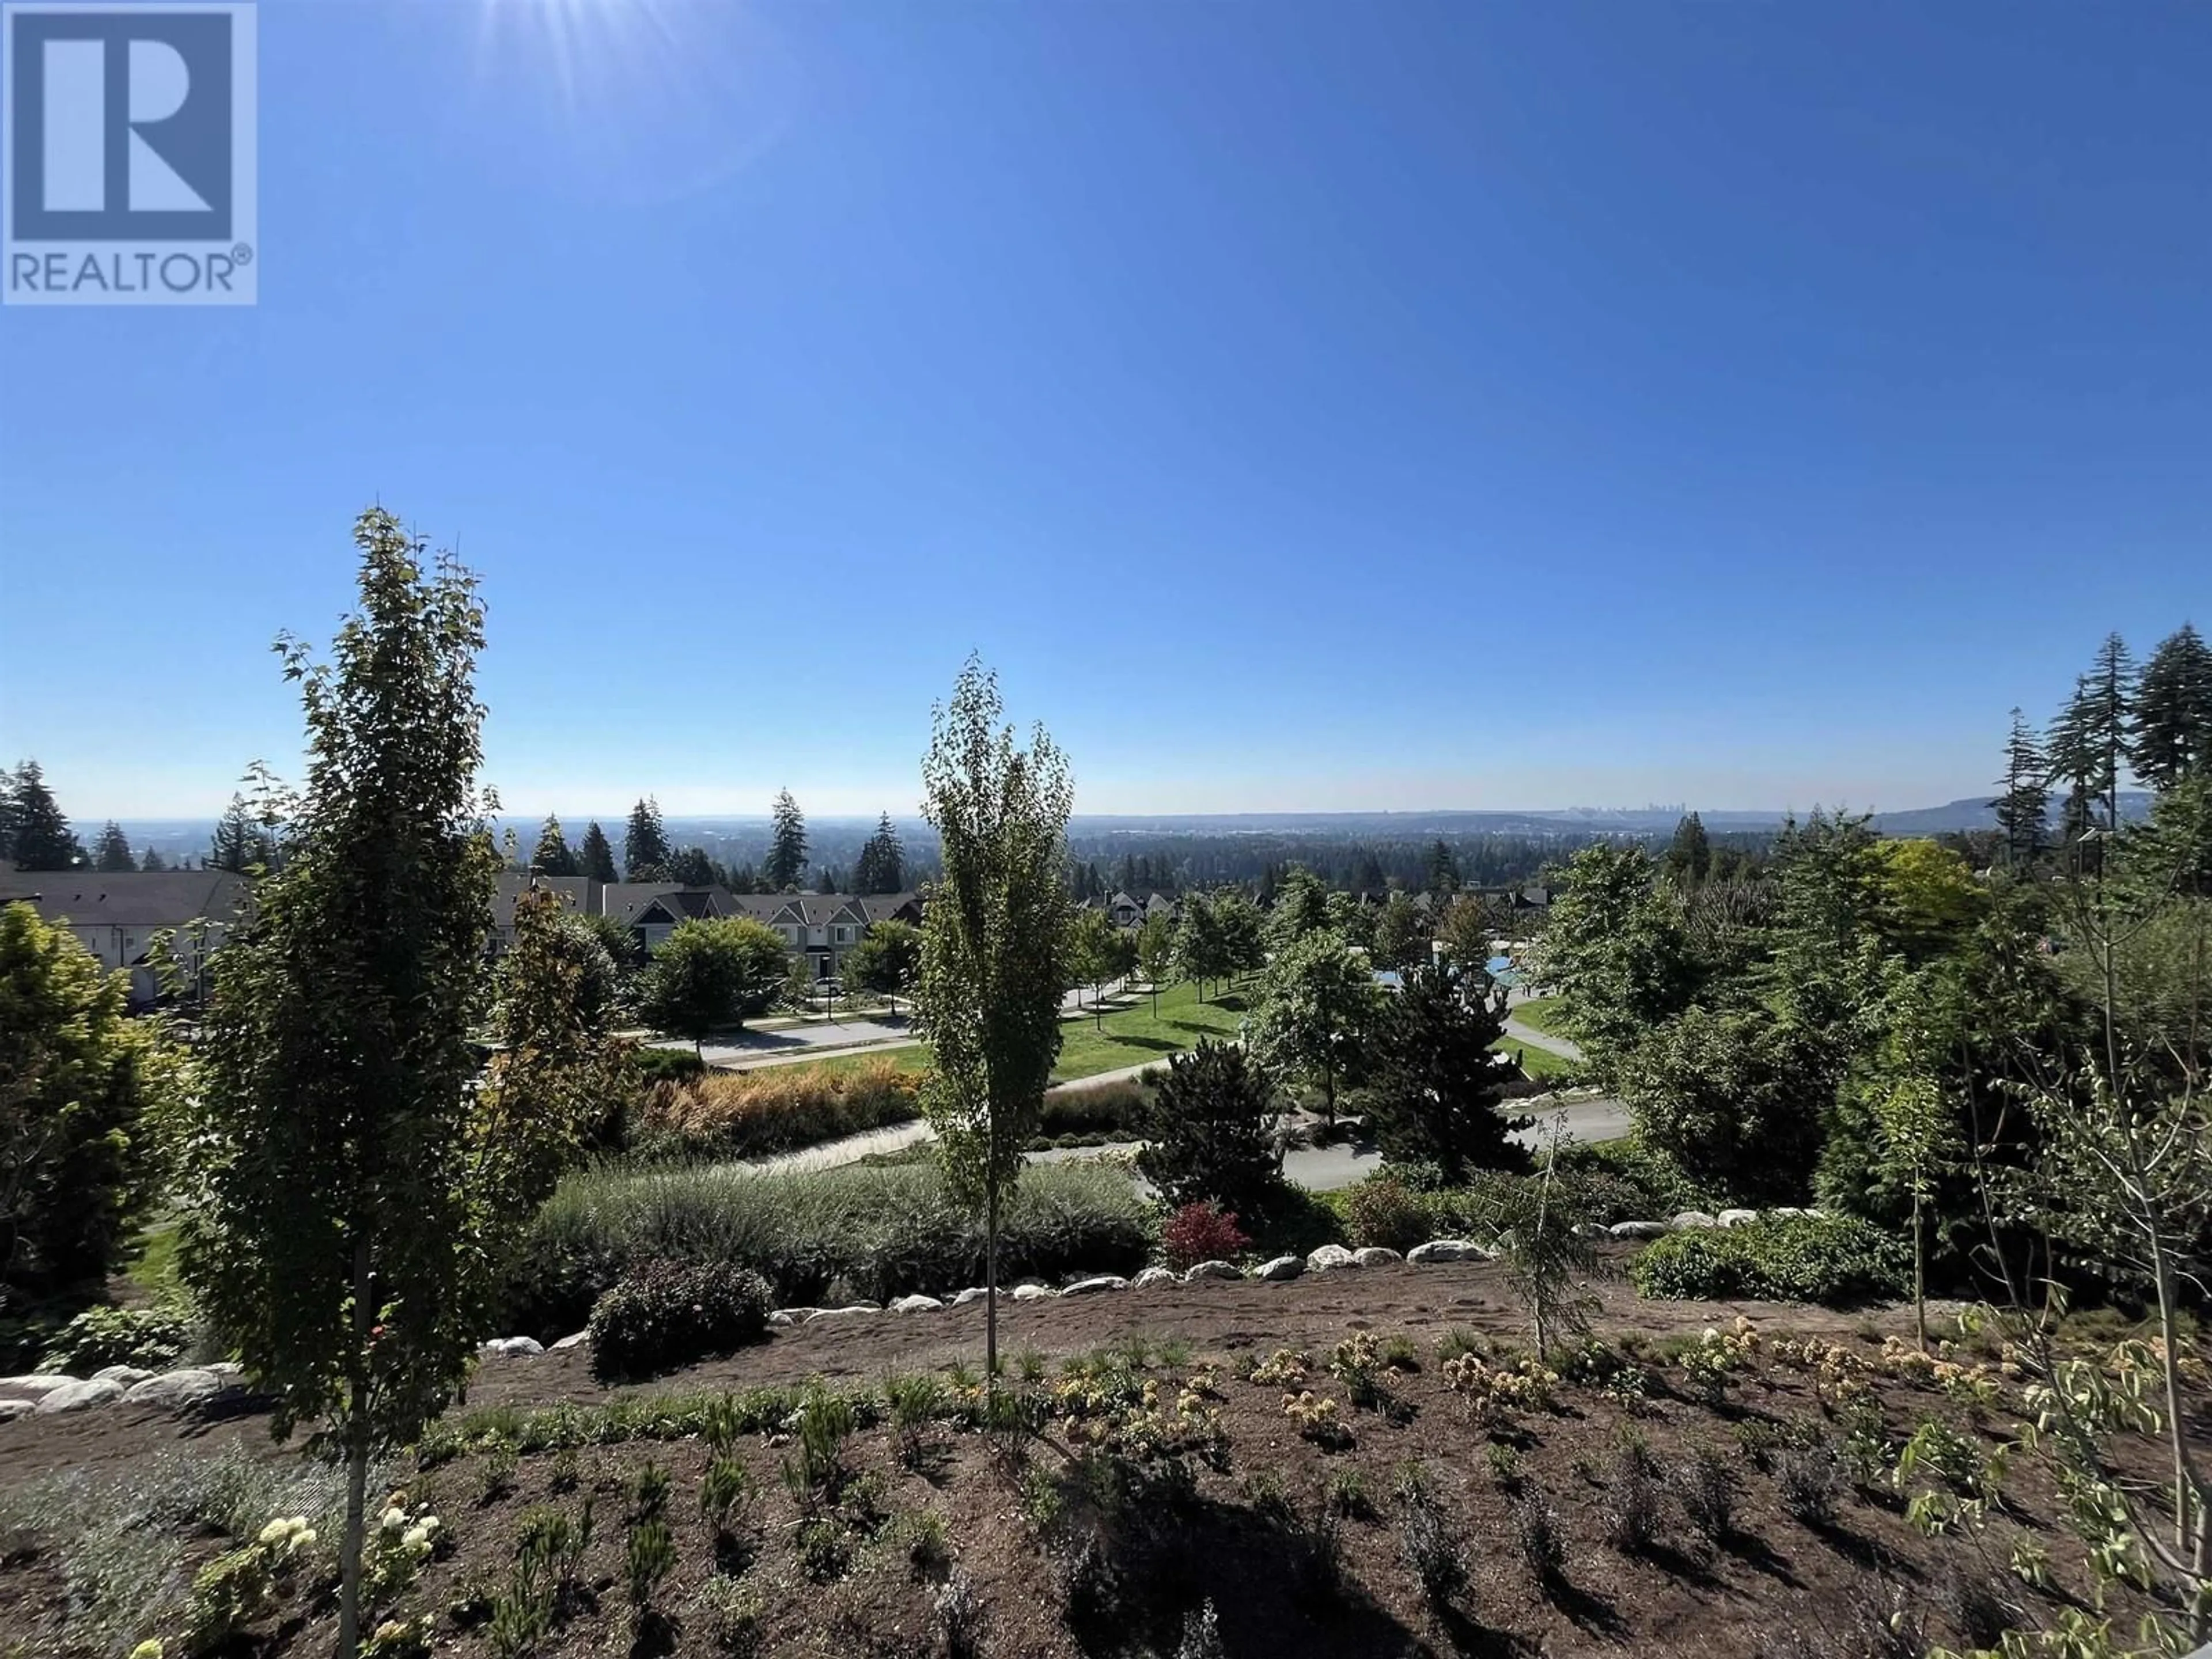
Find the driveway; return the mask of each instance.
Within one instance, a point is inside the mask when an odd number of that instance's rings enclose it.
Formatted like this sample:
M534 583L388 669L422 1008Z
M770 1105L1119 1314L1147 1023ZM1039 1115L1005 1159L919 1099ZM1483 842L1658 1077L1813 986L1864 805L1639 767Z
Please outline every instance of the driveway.
M708 1065L730 1069L744 1069L753 1066L813 1057L824 1051L889 1044L906 1044L916 1041L903 1019L895 1022L858 1018L848 1021L810 1023L764 1030L747 1030L732 1042L705 1044L700 1052ZM678 1040L660 1040L649 1046L676 1049L690 1046Z

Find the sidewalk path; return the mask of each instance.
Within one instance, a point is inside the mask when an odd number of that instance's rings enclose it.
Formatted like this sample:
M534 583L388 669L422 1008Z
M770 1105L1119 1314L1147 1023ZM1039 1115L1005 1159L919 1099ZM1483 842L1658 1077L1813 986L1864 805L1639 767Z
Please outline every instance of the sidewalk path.
M1572 1062L1580 1063L1585 1059L1583 1052L1578 1044L1571 1040L1540 1031L1513 1018L1510 1008L1504 1027L1506 1035L1517 1041ZM1518 1002L1531 1000L1525 993L1515 993L1510 1001Z

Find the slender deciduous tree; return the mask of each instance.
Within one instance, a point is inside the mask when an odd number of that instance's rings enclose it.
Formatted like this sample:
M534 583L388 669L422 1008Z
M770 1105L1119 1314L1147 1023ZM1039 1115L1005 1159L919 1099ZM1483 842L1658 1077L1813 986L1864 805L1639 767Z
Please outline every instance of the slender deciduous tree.
M470 1036L484 1008L484 963L497 860L477 785L483 713L473 683L483 619L475 577L446 557L434 562L388 512L374 508L358 520L360 610L340 627L329 660L315 663L296 641L280 641L288 677L301 682L311 760L281 872L263 881L249 918L213 960L215 981L198 1056L203 1075L181 1265L207 1318L276 1401L271 1428L281 1437L302 1418L320 1418L348 1472L337 1654L352 1659L360 1635L362 1529L369 1460L378 1446L410 1440L451 1401L487 1328L498 1265L485 1226L514 1196L477 1186L478 1059Z
M974 657L963 666L950 702L933 710L932 744L923 761L924 812L942 841L943 874L925 915L923 961L917 1000L935 1062L923 1086L922 1104L939 1138L940 1157L951 1187L983 1211L986 1238L987 1376L996 1380L997 1244L1000 1209L1016 1182L1060 1048L1067 894L1062 874L1073 787L1066 760L1041 725L1018 749L994 675Z

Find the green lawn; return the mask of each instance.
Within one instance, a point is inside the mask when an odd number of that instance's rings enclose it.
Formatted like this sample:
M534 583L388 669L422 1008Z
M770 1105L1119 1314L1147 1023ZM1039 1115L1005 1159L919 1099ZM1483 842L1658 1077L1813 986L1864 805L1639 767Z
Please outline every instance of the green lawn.
M1572 1063L1546 1050L1516 1042L1507 1036L1492 1046L1495 1051L1512 1054L1523 1072L1533 1080L1569 1073L1575 1069Z
M1553 997L1535 998L1512 1007L1510 1012L1512 1017L1532 1029L1551 1036L1565 1036L1559 1024L1560 1015L1559 999Z
M1066 1081L1152 1061L1164 1061L1170 1054L1188 1051L1203 1036L1234 1037L1247 1011L1243 998L1233 992L1218 992L1202 1005L1197 1000L1195 987L1187 982L1161 991L1157 1018L1149 994L1130 1008L1106 1012L1101 1024L1091 1017L1066 1024L1061 1056L1054 1075L1057 1081Z
M1243 1000L1234 992L1218 992L1200 1005L1194 987L1186 982L1161 991L1157 1018L1148 994L1134 1006L1106 1012L1102 1023L1090 1014L1063 1023L1064 1043L1054 1080L1063 1082L1152 1061L1164 1061L1170 1054L1189 1050L1203 1036L1234 1037L1246 1011ZM884 1060L913 1072L927 1067L927 1047L915 1045L877 1051L865 1049L798 1066L801 1071L848 1071Z

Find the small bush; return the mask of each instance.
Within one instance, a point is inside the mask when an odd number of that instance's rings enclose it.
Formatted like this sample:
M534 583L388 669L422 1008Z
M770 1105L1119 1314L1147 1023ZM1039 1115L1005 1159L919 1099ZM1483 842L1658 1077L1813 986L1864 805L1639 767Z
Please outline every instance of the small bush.
M759 1274L718 1262L687 1264L656 1261L634 1267L594 1305L589 1323L594 1371L603 1378L641 1377L705 1358L725 1355L763 1335L769 1305L769 1288Z
M1839 1480L1839 1469L1835 1455L1825 1447L1803 1447L1788 1450L1776 1462L1774 1473L1779 1499L1785 1512L1808 1526L1827 1525L1834 1518L1836 1493Z
M1909 1285L1911 1253L1905 1242L1865 1222L1844 1217L1771 1218L1730 1229L1684 1231L1659 1238L1635 1258L1629 1273L1640 1296L1703 1301L1752 1298L1844 1305L1902 1296Z
M1538 1494L1531 1493L1512 1505L1511 1522L1516 1546L1530 1576L1540 1583L1547 1583L1557 1577L1565 1565L1565 1548L1558 1513Z
M1151 1109L1149 1091L1136 1079L1111 1083L1053 1090L1045 1094L1037 1134L1045 1138L1101 1135L1130 1139L1141 1134Z
M1251 1244L1234 1214L1225 1212L1218 1204L1209 1201L1188 1204L1175 1212L1162 1229L1162 1253L1167 1263L1180 1271L1206 1261L1233 1261Z
M630 1052L630 1062L641 1082L648 1085L664 1082L683 1083L703 1075L708 1069L702 1058L694 1051L640 1046Z
M1349 1189L1342 1206L1347 1237L1354 1248L1378 1247L1405 1252L1434 1237L1431 1212L1420 1196L1394 1175L1373 1176Z
M1464 1547L1455 1530L1425 1483L1417 1479L1401 1481L1401 1492L1406 1509L1401 1525L1401 1553L1432 1605L1445 1606L1465 1588L1469 1576Z
M1606 1517L1605 1534L1607 1544L1620 1553L1634 1555L1647 1552L1662 1534L1662 1488L1647 1454L1627 1446L1615 1455L1608 1486L1609 1504Z
M1731 1536L1738 1489L1735 1474L1724 1459L1708 1448L1693 1450L1674 1473L1674 1487L1686 1516L1699 1533L1716 1542Z
M96 1306L77 1315L50 1341L38 1367L40 1371L87 1376L101 1369L119 1364L158 1370L175 1366L190 1345L191 1333L185 1320L174 1312Z

